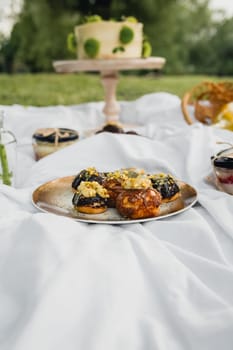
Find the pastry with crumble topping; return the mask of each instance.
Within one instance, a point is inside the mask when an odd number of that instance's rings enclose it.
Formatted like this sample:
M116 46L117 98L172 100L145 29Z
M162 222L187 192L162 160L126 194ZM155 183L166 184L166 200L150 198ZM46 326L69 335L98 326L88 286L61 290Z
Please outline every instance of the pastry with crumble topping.
M101 185L98 182L94 181L82 181L78 187L73 197L72 202L76 210L82 213L91 214L99 214L105 212L107 209L107 199L109 196L107 190Z
M103 173L98 172L95 167L90 167L82 170L77 174L72 182L72 187L75 191L81 183L81 182L86 181L92 182L93 181L97 182L100 184L102 184L104 179L104 177Z

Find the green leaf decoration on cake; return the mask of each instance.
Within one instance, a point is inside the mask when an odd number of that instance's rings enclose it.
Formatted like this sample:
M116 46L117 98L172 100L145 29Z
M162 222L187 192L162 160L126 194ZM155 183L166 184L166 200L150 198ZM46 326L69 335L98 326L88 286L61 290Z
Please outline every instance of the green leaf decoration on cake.
M84 43L84 50L86 54L89 58L94 58L98 55L100 47L100 43L97 39L93 38L88 38Z
M85 20L85 23L100 22L102 21L102 17L98 15L92 15L90 16L86 16L84 20Z
M69 33L67 37L67 47L68 51L73 52L71 53L75 53L77 52L77 48L78 44L74 33Z
M125 16L124 21L135 23L139 22L138 21L137 18L136 18L132 16L128 16L130 17L126 17Z
M147 57L151 56L152 51L152 47L150 43L148 42L150 41L145 40L144 42L143 40L142 52L142 56L143 58L147 58Z
M122 44L128 44L132 41L134 37L134 33L132 29L128 26L123 26L121 30L120 29L120 34L119 39Z
M114 54L118 52L124 52L125 50L126 49L122 46L118 46L120 47L115 47L112 51L113 55Z

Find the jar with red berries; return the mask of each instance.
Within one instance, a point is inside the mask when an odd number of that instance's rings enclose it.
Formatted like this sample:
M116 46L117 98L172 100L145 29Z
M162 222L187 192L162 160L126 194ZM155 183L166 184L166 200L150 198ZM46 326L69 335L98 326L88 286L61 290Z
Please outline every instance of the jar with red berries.
M223 191L229 194L233 195L233 147L228 149L227 149L220 152L214 157L212 159L214 170L218 187Z

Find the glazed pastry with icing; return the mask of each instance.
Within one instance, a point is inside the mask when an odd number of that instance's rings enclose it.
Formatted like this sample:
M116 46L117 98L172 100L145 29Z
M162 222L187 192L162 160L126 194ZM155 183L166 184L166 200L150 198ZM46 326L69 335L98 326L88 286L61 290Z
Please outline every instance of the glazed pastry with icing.
M135 177L129 177L125 179L122 183L123 190L121 192L117 197L116 202L116 207L119 213L123 216L130 219L139 219L153 217L157 216L161 213L159 207L162 201L160 193L151 187L151 181L146 175L142 174Z

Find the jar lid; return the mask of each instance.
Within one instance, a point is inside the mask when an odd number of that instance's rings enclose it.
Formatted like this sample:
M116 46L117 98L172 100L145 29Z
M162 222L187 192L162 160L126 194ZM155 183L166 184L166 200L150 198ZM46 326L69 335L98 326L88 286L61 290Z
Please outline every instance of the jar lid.
M221 156L223 157L218 157L213 160L213 163L215 167L219 167L227 169L233 169L233 158L227 157Z
M48 142L52 143L56 142L56 140L59 142L64 142L68 141L77 140L79 137L78 132L74 130L65 128L43 128L41 129L37 129L33 135L33 138L38 141Z

